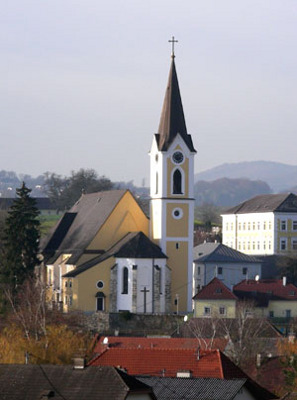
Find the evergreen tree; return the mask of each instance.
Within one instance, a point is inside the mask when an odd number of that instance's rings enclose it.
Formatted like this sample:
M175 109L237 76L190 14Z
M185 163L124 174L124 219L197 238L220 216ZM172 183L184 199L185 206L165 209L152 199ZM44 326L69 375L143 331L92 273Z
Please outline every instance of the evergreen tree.
M30 196L31 189L27 188L23 181L22 187L16 190L17 197L14 201L9 211L5 224L0 267L0 282L8 284L15 288L23 283L26 278L33 275L34 267L39 264L38 256L39 240L40 236L39 229L40 223L38 217L40 212L37 208L35 199Z

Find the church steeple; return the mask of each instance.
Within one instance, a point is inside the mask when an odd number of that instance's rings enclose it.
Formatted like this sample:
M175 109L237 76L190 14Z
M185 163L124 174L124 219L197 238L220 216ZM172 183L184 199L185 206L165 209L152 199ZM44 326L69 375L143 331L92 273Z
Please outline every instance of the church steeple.
M192 310L192 279L193 259L192 255L193 247L194 203L194 157L196 152L193 145L191 137L187 131L175 65L174 44L177 40L171 39L172 47L172 58L168 82L159 127L158 133L154 135L150 155L151 160L150 167L150 194L151 198L150 219L151 226L150 231L151 237L167 256L167 262L171 272L171 311L184 312Z
M173 52L168 82L161 115L157 138L159 151L166 151L178 133L180 134L191 152L195 152L192 141L191 136L187 134L187 130L179 87L174 58L175 57Z

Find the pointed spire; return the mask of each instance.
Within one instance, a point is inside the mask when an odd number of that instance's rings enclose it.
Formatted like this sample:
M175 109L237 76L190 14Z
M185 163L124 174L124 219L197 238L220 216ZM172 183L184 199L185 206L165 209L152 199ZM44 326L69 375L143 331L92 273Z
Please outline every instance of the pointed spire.
M171 66L168 81L162 110L158 132L159 136L159 150L166 151L178 133L182 136L191 151L195 151L190 135L187 134L187 130L184 115L177 76L174 60L175 56L173 51L172 56Z

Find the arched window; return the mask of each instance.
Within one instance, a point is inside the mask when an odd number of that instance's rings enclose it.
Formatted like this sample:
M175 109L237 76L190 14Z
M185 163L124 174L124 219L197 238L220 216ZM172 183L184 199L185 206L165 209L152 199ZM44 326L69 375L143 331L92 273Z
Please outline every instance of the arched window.
M180 170L178 169L176 169L173 174L173 194L182 194L182 175Z
M122 294L128 294L128 273L129 275L128 268L126 267L124 267L122 273Z

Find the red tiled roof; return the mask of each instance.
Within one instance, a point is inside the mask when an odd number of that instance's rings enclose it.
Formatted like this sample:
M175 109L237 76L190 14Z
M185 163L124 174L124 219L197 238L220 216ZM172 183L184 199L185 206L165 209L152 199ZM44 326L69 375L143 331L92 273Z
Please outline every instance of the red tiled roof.
M259 281L251 280L245 280L241 282L234 286L233 291L239 294L239 292L244 292L248 293L251 292L255 293L259 293L267 295L272 299L287 300L297 300L297 288L294 284L289 284L283 285L283 280L271 279L265 280L257 280Z
M168 349L197 349L199 345L201 349L218 349L224 351L229 339L220 338L199 340L196 338L182 338L160 337L126 337L108 336L107 338L109 347L126 348L145 348L149 349L153 348ZM103 343L105 337L101 336L95 346L93 352L98 354L102 353L106 349L107 345Z
M221 281L217 278L213 278L204 288L195 295L193 299L196 300L200 300L204 299L209 300L237 300L237 298L222 281Z
M222 353L218 350L207 350L181 349L141 348L133 349L109 347L102 353L92 360L89 365L93 366L104 365L115 366L123 368L131 375L141 375L160 376L175 377L178 371L191 371L193 377L227 379L247 377L237 366Z

